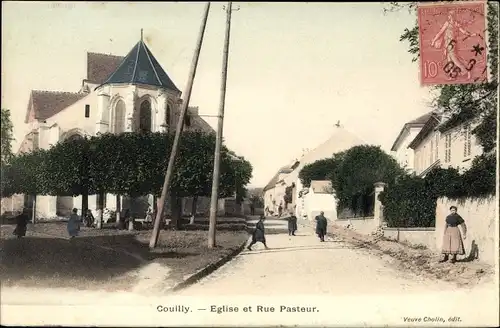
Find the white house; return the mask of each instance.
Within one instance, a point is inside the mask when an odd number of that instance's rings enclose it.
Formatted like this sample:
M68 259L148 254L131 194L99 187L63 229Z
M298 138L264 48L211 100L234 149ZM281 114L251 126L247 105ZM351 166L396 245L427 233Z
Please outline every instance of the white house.
M30 126L30 131L25 137L20 147L19 152L28 152L38 148L46 149L60 141L72 138L80 138L108 132L119 133L134 131L173 131L176 125L182 100L180 91L161 66L145 43L140 39L125 57L95 53L87 53L87 77L83 80L80 91L76 92L44 91L32 90L26 112L25 123ZM73 207L79 208L81 203L80 197L38 196L36 205L37 216L47 218L67 215ZM191 107L184 123L186 130L195 129L210 133L215 133L210 125L199 116L197 107ZM9 208L15 210L26 206L30 207L30 200L22 195L14 195ZM104 198L105 207L112 209L117 208L117 198L113 195L108 195ZM89 198L89 208L95 210L97 205L97 196L92 194ZM209 204L209 199L198 199L198 209L201 210ZM152 196L142 200L152 204Z
M355 146L365 144L365 142L338 124L333 129L331 136L326 141L307 153L300 159L300 163L284 178L285 186L293 186L293 195L292 204L295 208L295 214L297 217L311 219L313 218L313 211L308 211L306 204L307 197L314 197L315 193L307 194L305 189L302 184L299 178L299 174L303 167L318 160L329 158L333 156L333 154L346 150ZM336 210L334 216L328 218L334 221L336 218Z
M452 167L457 169L462 172L469 168L474 158L482 154L482 148L477 141L475 137L471 132L477 124L473 121L469 121L455 125L446 129L444 123L438 115L432 114L428 119L424 126L408 147L414 150L414 165L416 174L423 177L434 167L441 167L445 168Z
M305 213L307 213L308 218L312 219L323 211L326 218L334 221L337 217L337 203L335 199L333 189L330 181L326 181L312 180L309 188L303 190L301 200L303 201L302 205Z
M400 166L405 168L410 173L415 172L414 161L414 150L408 147L422 129L431 116L432 112L429 112L409 122L405 123L399 134L393 144L391 148L391 154L397 161Z
M280 203L285 209L285 200L284 200L286 185L284 182L285 177L294 170L299 163L297 159L288 165L281 168L277 172L263 189L264 207L273 212L277 213Z

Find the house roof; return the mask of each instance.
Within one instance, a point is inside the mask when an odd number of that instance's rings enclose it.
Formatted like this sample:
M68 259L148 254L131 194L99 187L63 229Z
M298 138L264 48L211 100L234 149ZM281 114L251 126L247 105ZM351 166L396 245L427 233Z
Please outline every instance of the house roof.
M306 154L300 159L300 163L285 179L288 185L297 181L299 173L305 165L307 165L319 160L332 157L334 153L337 153L348 149L355 146L365 144L365 142L361 139L343 127L341 126L336 126L328 139L317 147Z
M419 146L424 139L439 125L439 120L434 113L430 115L427 121L415 138L412 140L408 147L408 148L415 149Z
M270 189L272 189L278 182L280 173L281 174L285 174L290 173L293 171L289 166L285 166L281 168L278 171L263 189L263 193L264 192Z
M410 128L414 128L423 127L427 121L428 121L432 114L432 111L429 112L413 120L406 123L405 124L394 142L391 148L391 151L395 151L402 137L406 130Z
M140 40L125 57L118 66L101 85L110 84L141 84L161 87L175 91L180 92L168 75L163 69L144 42Z
M192 126L193 124L194 128L200 131L207 133L215 133L215 131L204 119L199 116L195 115L192 115L191 118Z
M99 85L104 83L108 78L118 67L122 62L125 57L107 54L88 52L87 55L87 81L90 83L97 84Z
M31 115L34 119L41 120L45 120L60 112L67 107L73 104L87 96L85 93L80 93L56 91L50 91L32 90L29 101L25 119L25 123L28 123Z
M316 195L317 194L331 194L332 192L332 186L331 181L325 180L313 180L310 187Z

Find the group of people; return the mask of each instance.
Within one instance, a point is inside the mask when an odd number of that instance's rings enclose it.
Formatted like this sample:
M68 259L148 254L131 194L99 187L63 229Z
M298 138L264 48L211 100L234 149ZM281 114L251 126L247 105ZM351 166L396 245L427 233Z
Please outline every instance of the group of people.
M265 249L269 249L266 243L264 222L266 218L265 215L261 215L252 234L252 241L247 247L248 250L252 251L252 246L259 242L263 243ZM315 217L316 225L316 233L320 240L320 242L324 242L327 231L327 226L328 222L324 215L322 210L319 215ZM289 236L295 236L295 234L298 229L297 221L297 217L291 211L286 219L288 222L288 232Z
M467 228L464 220L457 212L457 206L450 206L450 213L445 220L445 227L443 236L442 249L443 258L440 262L447 262L452 255L451 263L457 262L457 255L465 255L465 250L462 238L466 240ZM252 246L259 242L263 243L266 249L269 249L266 243L265 230L264 222L266 217L261 215L252 234L252 240L247 249L252 251ZM16 227L12 233L19 238L26 236L27 226L31 219L29 211L25 208L22 213L16 217ZM76 208L74 208L67 223L67 232L71 239L75 238L79 233L81 225L81 221ZM316 234L319 238L320 242L324 242L327 231L328 222L322 210L319 215L315 217L316 225ZM286 219L288 222L288 230L289 236L294 236L298 228L297 223L297 218L291 211ZM84 224L88 226L92 226L94 222L93 214L88 210L83 220ZM124 214L125 222L130 216L130 211L127 209ZM147 216L152 220L152 211L148 210ZM459 227L463 228L461 233Z
M451 263L455 263L457 260L457 255L465 255L465 251L464 244L462 239L466 239L467 231L467 227L464 220L457 212L457 206L450 206L450 213L445 220L445 229L443 234L442 249L443 259L439 262L447 262L451 256ZM265 249L269 249L266 243L264 222L265 220L265 215L261 215L252 234L252 240L247 249L252 251L252 246L259 242L264 243ZM316 225L315 231L321 242L324 242L327 231L328 222L322 210L319 215L315 217ZM288 230L289 236L295 236L297 229L297 218L293 213L289 213L289 215L286 219L288 222ZM459 227L463 228L461 234Z

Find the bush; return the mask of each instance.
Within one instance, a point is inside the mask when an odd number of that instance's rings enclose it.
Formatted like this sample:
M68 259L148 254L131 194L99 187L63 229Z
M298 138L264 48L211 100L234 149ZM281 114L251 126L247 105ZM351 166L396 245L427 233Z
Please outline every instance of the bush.
M439 168L434 169L423 178L408 175L399 179L394 185L390 185L379 197L384 207L384 217L390 227L430 227L435 225L436 200L441 197L446 197L450 199L473 198L487 197L494 194L496 190L496 161L495 154L481 155L474 159L470 169L461 175L456 169L450 168L445 169Z
M380 194L379 199L382 203L384 207L384 217L389 227L432 227L435 223L435 211L437 199L432 191L432 186L425 180L419 177L407 175L398 179L397 183L388 186L385 191Z
M335 171L335 167L338 162L333 158L329 158L316 161L314 163L308 164L303 167L299 173L299 178L301 182L304 187L310 187L311 181L316 180L327 180L329 175L334 171Z
M391 184L399 176L404 174L404 170L398 164L394 158L387 154L378 146L364 145L359 145L351 148L344 152L338 154L333 158L338 162L334 166L335 170L329 175L338 203L339 209L348 208L362 215L369 215L373 206L372 202L374 185L377 182L385 182Z

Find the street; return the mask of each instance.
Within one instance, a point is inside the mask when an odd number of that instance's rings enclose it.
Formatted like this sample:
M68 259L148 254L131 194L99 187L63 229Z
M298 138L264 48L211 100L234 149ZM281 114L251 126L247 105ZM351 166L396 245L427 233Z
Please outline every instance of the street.
M498 304L494 285L481 285L471 289L460 289L450 283L427 279L392 268L390 260L371 255L366 251L330 237L322 244L315 235L313 229L299 224L297 236L291 237L281 232L286 228L286 220L266 219L268 251L260 244L255 244L252 251L246 250L215 272L191 286L175 293L161 293L156 290L138 287L154 286L155 282L165 278L161 268L152 264L142 270L147 276L142 277L133 292L94 292L71 289L39 289L12 287L2 289L2 324L48 324L71 325L77 324L124 325L189 325L198 325L208 321L215 325L269 324L320 325L370 325L381 324L405 326L413 324L435 325L452 324L456 326L488 325L496 320ZM466 310L469 304L484 304L473 311ZM61 311L62 307L71 307L71 311Z
M336 239L329 238L322 244L316 236L312 228L300 226L296 237L285 234L270 234L266 235L269 251L260 242L253 246L252 251L246 250L230 262L212 274L190 287L179 292L182 296L209 295L267 295L271 293L277 295L315 294L320 295L360 295L384 293L392 295L450 290L457 288L449 283L429 280L393 269L382 259L366 254L366 251L355 247ZM267 219L265 224L267 233L274 229L287 229L286 220Z

